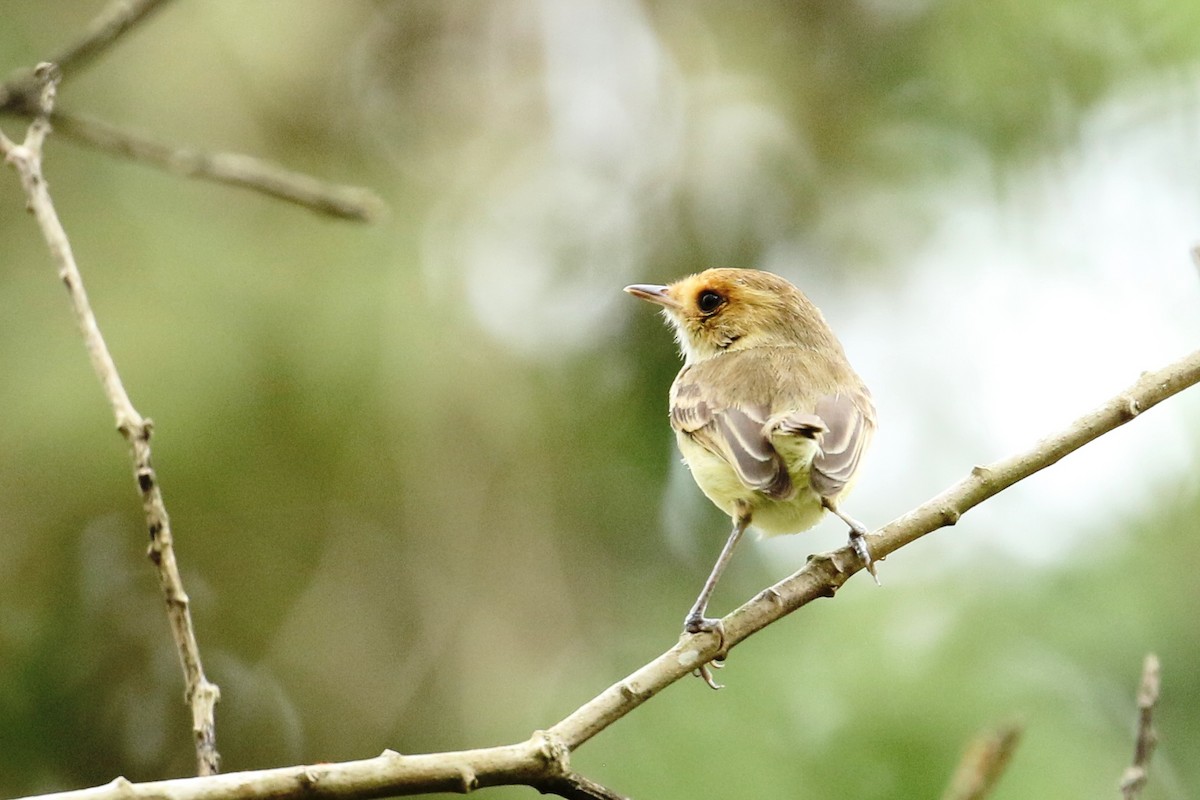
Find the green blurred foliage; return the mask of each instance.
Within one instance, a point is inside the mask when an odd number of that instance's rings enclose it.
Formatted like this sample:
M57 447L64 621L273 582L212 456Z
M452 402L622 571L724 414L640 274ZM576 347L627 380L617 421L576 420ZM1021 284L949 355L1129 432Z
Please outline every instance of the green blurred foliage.
M503 240L534 236L559 279L607 253L602 216L573 216L570 203L542 231L528 234L521 204L494 203L485 193L507 185L549 115L538 75L549 55L536 47L539 6L520 2L300 3L173 3L61 91L62 105L184 145L246 152L335 181L369 185L387 198L392 213L374 228L335 222L245 192L178 179L52 138L46 170L104 331L137 407L156 421L155 455L209 673L222 689L217 738L227 770L508 743L549 725L671 644L726 526L707 509L687 555L662 534L671 461L664 396L677 364L659 321L647 313L603 311L584 343L497 335L528 278L500 260L492 273L451 272L463 220L485 219ZM1095 545L1064 564L1029 566L987 549L964 565L923 568L947 537L972 537L970 518L889 558L882 591L859 581L738 647L715 695L695 680L673 687L577 753L580 771L636 797L936 797L975 731L1016 717L1026 735L996 798L1110 796L1132 752L1133 695L1144 652L1163 657L1162 740L1146 799L1189 796L1200 783L1200 650L1193 611L1200 599L1183 532L1195 532L1200 499L1187 475L1144 517L1112 520ZM1071 153L1083 113L1127 83L1196 68L1200 13L1190 2L681 3L613 4L647 20L702 119L673 184L653 169L625 262L645 274L593 274L559 299L568 315L594 285L614 294L628 278L665 279L713 262L752 263L777 239L798 234L851 266L840 278L902 284L904 255L926 228L919 209L896 209L890 250L855 225L861 187L938 188L964 154L985 158L999 184L1014 163ZM12 795L190 773L188 714L125 457L42 244L11 173L0 187L0 793ZM0 1L0 70L29 65L73 37L102 3L53 4ZM768 570L748 556L736 561L715 602L723 609L800 565L777 562ZM710 154L752 133L767 154L760 165L706 179ZM623 168L619 157L577 190L586 194ZM773 206L723 207L726 187L732 198L772 197ZM488 796L528 797L531 790L501 789ZM17 137L23 121L8 117L0 125ZM778 110L786 131L756 112Z

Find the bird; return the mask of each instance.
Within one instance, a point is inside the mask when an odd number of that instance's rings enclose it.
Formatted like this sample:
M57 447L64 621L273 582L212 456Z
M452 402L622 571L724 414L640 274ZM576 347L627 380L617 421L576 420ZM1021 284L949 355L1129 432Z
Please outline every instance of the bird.
M871 393L849 363L842 346L816 306L789 281L772 273L753 269L717 268L690 275L667 285L636 284L625 287L626 293L659 306L673 331L684 363L669 391L669 418L680 452L700 490L734 522L731 533L697 599L684 620L685 633L716 633L720 642L718 660L724 657L724 632L719 619L706 617L708 602L740 539L751 525L767 537L809 530L829 511L850 526L850 540L861 560L878 582L864 526L842 511L839 504L855 484L861 459L878 427ZM706 670L702 676L716 688Z

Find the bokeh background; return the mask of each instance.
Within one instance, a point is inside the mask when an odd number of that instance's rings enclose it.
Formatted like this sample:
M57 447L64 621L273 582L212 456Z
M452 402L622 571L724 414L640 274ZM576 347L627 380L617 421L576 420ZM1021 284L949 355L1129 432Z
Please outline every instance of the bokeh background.
M1200 5L1184 0L733 2L555 0L268 3L174 2L61 91L61 106L187 146L244 152L384 195L390 214L371 227L330 220L247 192L183 180L54 138L46 169L102 325L137 407L156 421L156 457L209 675L222 687L217 740L228 770L522 741L670 646L727 530L679 465L666 424L666 390L679 362L661 319L619 289L724 264L772 269L799 284L825 311L876 397L882 428L849 510L880 525L982 464L1027 446L1200 342L1200 277L1189 253L1200 238ZM724 692L685 680L583 747L573 761L583 773L639 798L936 797L976 731L1015 719L1026 735L996 797L1110 797L1132 753L1135 686L1145 652L1162 656L1161 740L1146 798L1194 798L1200 790L1200 583L1198 579L1200 392L1193 389L887 560L881 590L861 579L738 647L723 674ZM6 796L190 773L188 715L126 456L13 173L4 173L0 190L0 791ZM0 72L31 65L74 37L103 4L0 1ZM845 538L829 521L807 535L746 545L720 588L713 608L725 611ZM487 791L487 797L533 797L518 788Z

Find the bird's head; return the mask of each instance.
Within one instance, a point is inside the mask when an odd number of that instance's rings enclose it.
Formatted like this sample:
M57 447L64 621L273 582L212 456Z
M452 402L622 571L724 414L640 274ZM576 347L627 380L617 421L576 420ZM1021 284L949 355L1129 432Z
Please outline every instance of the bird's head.
M723 353L754 347L787 345L814 346L828 342L832 335L819 310L787 280L771 273L748 269L721 268L708 270L679 280L669 285L635 284L624 288L627 293L661 306L665 316L674 328L685 363L697 363Z

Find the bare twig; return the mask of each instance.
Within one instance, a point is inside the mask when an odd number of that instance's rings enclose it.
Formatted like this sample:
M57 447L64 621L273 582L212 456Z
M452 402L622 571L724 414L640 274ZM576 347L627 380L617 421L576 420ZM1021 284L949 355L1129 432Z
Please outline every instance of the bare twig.
M404 756L389 750L374 758L350 762L297 766L212 776L132 783L120 777L102 786L45 796L61 800L163 800L170 797L197 800L241 797L333 797L346 800L439 793L469 793L482 788L503 785L529 785L546 794L554 794L572 800L626 800L622 795L568 771L568 753L564 745L546 732L538 731L527 742L474 750Z
M550 728L524 743L477 750L408 756L390 754L363 761L239 773L215 778L198 778L140 784L118 781L91 789L43 796L42 800L128 800L132 798L189 800L305 800L319 787L321 796L338 800L473 789L484 785L517 784L546 787L569 772L568 754L652 697L716 656L721 643L710 633L682 636L675 646L604 691ZM1029 450L985 467L977 467L959 483L872 534L871 551L881 557L939 528L955 523L967 510L1137 416L1149 408L1200 381L1200 354L1199 350L1155 372L1145 374L1135 384L1056 435L1044 439ZM761 629L818 598L831 596L861 564L849 546L813 557L800 571L767 589L724 618L725 647L730 648Z
M980 732L969 743L943 795L941 800L982 800L992 791L1007 767L1020 739L1021 725L1008 724L997 728Z
M176 563L169 520L151 458L150 440L153 422L137 413L127 393L92 310L68 238L55 210L42 169L42 147L50 128L49 119L54 103L58 72L52 64L40 64L34 74L44 84L39 99L40 113L35 117L22 144L15 144L0 132L0 151L18 172L31 210L38 222L68 294L93 367L113 410L117 428L130 446L133 465L151 541L148 554L156 566L186 684L186 697L191 709L199 775L212 775L218 771L219 757L215 744L214 706L219 698L219 688L205 677L191 619L189 604Z
M210 153L164 144L86 116L59 113L53 118L58 133L100 150L153 165L175 174L252 190L331 216L352 220L369 222L378 218L385 206L381 198L368 189L327 183L308 175L288 170L253 157L232 153Z
M168 0L113 0L101 13L94 18L80 37L46 61L57 65L60 71L68 78L80 71L153 12L165 5ZM0 88L0 109L12 106L24 106L31 113L36 113L36 99L41 90L32 70L25 69L10 77Z
M248 189L337 218L368 222L378 219L386 206L378 195L365 188L333 184L247 155L232 153L213 153L165 144L86 116L67 114L60 109L52 112L56 129L62 134L90 147L136 161L142 161L178 175ZM48 62L57 64L61 73L77 74L151 13L165 5L168 0L115 0L93 20L84 34ZM41 84L31 70L23 69L10 76L0 87L0 111L33 117L41 113L39 102Z
M1130 767L1125 770L1119 785L1125 800L1135 800L1140 794L1148 779L1148 766L1158 740L1157 733L1153 724L1153 712L1160 693L1160 664L1156 655L1152 653L1145 657L1140 686L1137 696L1138 718L1134 757Z
M71 76L84 68L98 56L108 49L121 37L143 20L166 4L169 0L114 0L98 15L91 22L81 37L53 56L50 61L58 66L65 76Z
M574 773L569 773L539 783L535 781L532 785L544 794L554 794L569 800L630 800L626 796L616 793L604 786Z

